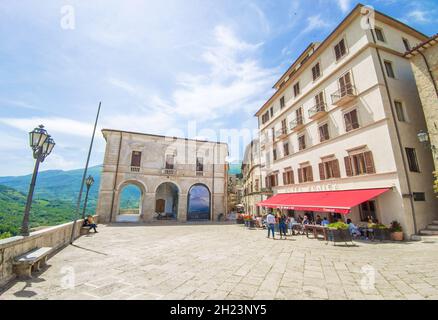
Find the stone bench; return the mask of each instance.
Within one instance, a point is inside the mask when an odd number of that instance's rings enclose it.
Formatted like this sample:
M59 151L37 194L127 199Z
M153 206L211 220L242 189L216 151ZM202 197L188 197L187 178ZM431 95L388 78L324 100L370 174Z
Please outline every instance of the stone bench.
M50 247L41 247L43 248L38 248L30 251L22 255L15 258L13 263L14 269L15 274L20 278L30 278L32 270L39 271L41 267L45 265L47 260L48 256L53 249Z
M82 226L80 230L80 234L81 236L84 235L90 234L89 233L91 229L89 226Z

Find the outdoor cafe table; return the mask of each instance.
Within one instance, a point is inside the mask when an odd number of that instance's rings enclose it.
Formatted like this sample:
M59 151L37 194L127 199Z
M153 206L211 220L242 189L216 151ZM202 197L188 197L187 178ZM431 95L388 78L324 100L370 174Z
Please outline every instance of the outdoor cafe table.
M324 240L328 241L328 234L327 232L328 228L320 225L304 225L305 233L306 231L306 236L309 237L309 231L312 231L313 235L315 239L318 237L318 234L322 234L324 238Z

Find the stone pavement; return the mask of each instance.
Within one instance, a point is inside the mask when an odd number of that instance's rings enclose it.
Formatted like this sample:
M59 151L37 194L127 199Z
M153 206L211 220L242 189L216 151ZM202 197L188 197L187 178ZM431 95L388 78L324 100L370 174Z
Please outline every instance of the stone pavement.
M99 226L99 233L81 237L74 245L66 247L50 259L47 267L30 280L13 282L0 293L0 299L214 299L438 299L438 242L380 243L368 243L356 242L354 247L336 246L301 236L290 237L286 240L267 240L265 231L245 229L242 225L126 225Z

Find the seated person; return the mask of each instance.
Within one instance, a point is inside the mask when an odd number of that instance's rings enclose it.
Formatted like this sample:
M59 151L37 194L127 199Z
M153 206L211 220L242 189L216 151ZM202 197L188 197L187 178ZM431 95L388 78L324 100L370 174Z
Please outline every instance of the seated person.
M310 223L310 221L307 215L304 215L304 217L302 221L302 224L305 225L309 225Z
M326 227L330 224L327 218L328 217L324 217L321 223L321 226Z
M347 219L348 228L351 235L354 236L361 236L361 233L358 227L353 224L351 219Z
M322 223L322 219L320 215L317 215L317 217L315 223L317 225L321 225Z
M84 221L83 226L88 227L91 229L89 230L93 229L95 233L97 233L97 229L96 231L97 226L94 221L93 217L90 215L89 214L85 220L84 218Z

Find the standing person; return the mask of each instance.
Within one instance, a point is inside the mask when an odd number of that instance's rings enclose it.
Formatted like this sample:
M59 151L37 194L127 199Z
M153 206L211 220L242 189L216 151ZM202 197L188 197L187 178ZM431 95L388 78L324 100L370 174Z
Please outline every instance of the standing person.
M275 241L275 229L276 219L274 215L273 215L271 211L267 216L266 223L267 221L268 237L266 238L270 238L270 234L272 231L272 236Z
M286 218L284 214L281 214L279 217L279 225L280 239L282 239L284 234L284 239L286 239L287 233L287 231Z

